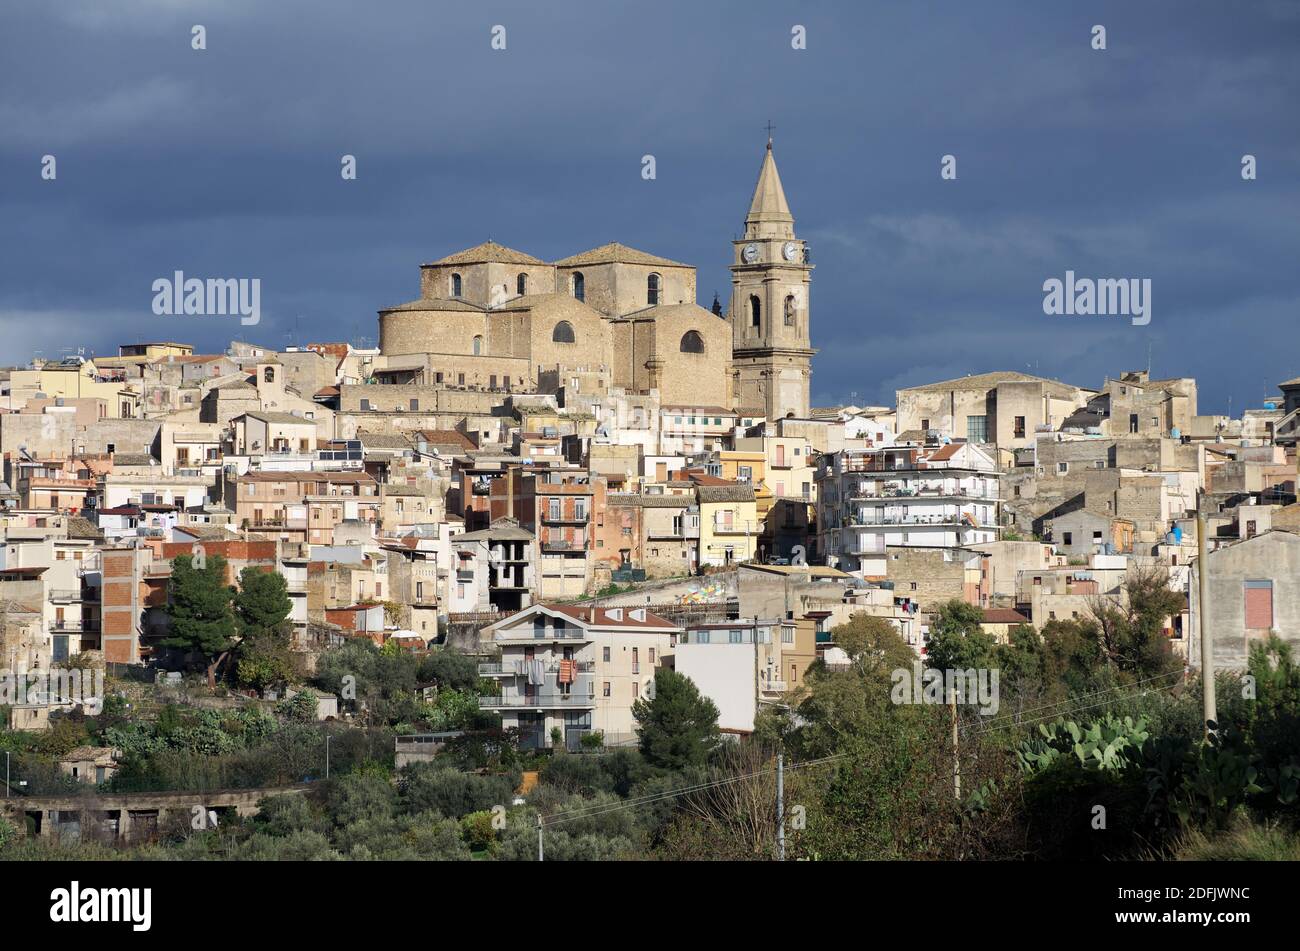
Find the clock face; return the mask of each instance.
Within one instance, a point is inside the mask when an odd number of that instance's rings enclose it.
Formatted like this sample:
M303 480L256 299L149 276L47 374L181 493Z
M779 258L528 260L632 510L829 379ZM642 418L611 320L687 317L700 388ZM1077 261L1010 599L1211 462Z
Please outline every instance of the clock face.
M784 258L791 263L795 260L798 252L798 243L791 241L784 244L783 251Z
M744 260L748 263L753 263L759 258L759 249L757 245L751 243L744 248L742 254Z

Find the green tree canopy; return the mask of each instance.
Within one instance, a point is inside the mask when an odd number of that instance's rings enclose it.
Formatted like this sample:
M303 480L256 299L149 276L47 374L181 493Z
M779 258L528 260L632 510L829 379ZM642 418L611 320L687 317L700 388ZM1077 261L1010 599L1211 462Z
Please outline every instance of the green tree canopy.
M928 667L942 670L980 668L990 668L995 666L996 639L982 628L983 609L957 599L953 599L941 605L931 626L930 637L926 658Z
M675 770L704 764L720 741L717 706L710 700L700 695L697 687L689 678L671 669L661 667L656 670L653 697L648 700L637 700L633 706L633 714L638 723L638 733L641 751L646 760L654 766Z
M201 654L207 662L208 685L215 686L216 671L231 650L236 629L235 618L231 608L234 590L225 583L226 560L218 555L207 556L203 567L196 567L192 555L179 555L174 559L169 589L170 634L162 640L163 645L191 653Z

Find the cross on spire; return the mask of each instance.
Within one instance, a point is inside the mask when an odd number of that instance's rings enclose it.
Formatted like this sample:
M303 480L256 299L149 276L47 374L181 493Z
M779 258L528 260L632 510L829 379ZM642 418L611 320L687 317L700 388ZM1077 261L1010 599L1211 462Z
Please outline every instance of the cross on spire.
M772 143L772 132L775 127L769 119L765 128L768 134L768 147L770 150Z

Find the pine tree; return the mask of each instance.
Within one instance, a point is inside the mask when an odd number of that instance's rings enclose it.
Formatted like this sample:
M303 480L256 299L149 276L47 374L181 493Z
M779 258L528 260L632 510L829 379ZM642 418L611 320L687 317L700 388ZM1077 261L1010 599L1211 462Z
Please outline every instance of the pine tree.
M205 658L209 687L215 687L217 669L225 660L233 645L232 639L235 633L235 620L231 608L233 589L225 584L226 560L218 555L209 556L202 568L195 567L191 555L180 555L174 559L169 591L170 634L162 640L163 645L191 653L199 653Z
M695 684L687 677L669 668L658 668L655 675L653 697L649 700L637 700L632 707L637 724L641 752L651 764L673 770L693 765L703 765L720 741L717 706L706 697L701 696Z

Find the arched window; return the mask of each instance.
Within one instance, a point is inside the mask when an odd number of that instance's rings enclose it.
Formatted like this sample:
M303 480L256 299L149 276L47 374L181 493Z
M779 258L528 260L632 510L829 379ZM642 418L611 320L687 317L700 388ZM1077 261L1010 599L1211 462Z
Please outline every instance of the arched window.
M275 375L273 367L267 366L264 371L264 381L268 383L274 382Z
M761 329L761 306L759 298L755 295L751 295L749 299L750 306L751 326L756 329Z
M680 352L687 353L703 354L705 351L704 343L701 336L697 331L691 330L684 334L680 343Z
M573 277L573 296L580 301L585 301L585 280L582 272L574 272Z
M651 306L657 306L660 302L661 276L656 273L651 273L647 279L647 303Z
M516 291L519 296L524 296L527 292L527 276L525 273L521 273L517 276L516 285Z
M453 273L451 276L451 294L453 298L460 298L462 295L462 279L460 273Z
M472 351L473 355L477 356L482 354L482 346L483 340L482 336L477 335L473 338L472 345Z
M570 344L575 342L575 334L572 326L569 322L561 320L554 327L552 338L553 342Z
M784 309L784 322L786 326L793 327L796 325L796 304L794 296L790 295L785 298Z

